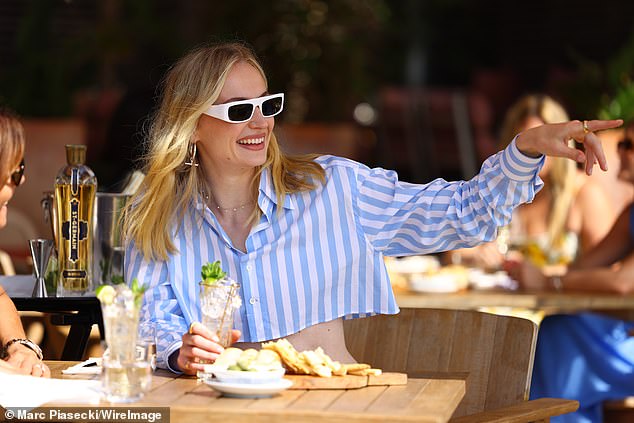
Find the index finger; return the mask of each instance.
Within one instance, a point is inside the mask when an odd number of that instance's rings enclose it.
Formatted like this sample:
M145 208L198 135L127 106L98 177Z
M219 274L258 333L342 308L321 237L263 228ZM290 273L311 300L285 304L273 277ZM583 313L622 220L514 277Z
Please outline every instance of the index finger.
M623 123L623 119L616 119L614 120L590 120L586 121L587 128L589 132L593 132L620 127ZM583 133L583 126L581 126L581 130Z
M188 333L191 335L199 335L205 338L210 339L215 342L219 342L219 339L217 335L202 324L198 322L194 322L190 325Z

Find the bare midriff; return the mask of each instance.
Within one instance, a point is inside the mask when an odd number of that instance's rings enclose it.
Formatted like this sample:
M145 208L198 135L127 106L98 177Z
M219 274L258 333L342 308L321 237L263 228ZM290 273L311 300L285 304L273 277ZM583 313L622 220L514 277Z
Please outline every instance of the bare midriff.
M352 363L356 362L346 348L343 327L343 320L340 318L331 321L318 324L307 328L303 330L285 337L298 351L313 350L320 347L334 360L344 363ZM233 346L244 349L250 348L261 349L261 342L255 343L237 343Z

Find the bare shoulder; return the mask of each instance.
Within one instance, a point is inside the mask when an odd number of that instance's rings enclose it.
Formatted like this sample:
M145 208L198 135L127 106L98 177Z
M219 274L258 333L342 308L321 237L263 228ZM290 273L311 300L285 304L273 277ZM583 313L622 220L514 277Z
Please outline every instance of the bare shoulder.
M610 217L615 217L614 208L609 194L602 183L591 176L581 179L574 201L584 214L588 210L599 212L603 214L607 213Z

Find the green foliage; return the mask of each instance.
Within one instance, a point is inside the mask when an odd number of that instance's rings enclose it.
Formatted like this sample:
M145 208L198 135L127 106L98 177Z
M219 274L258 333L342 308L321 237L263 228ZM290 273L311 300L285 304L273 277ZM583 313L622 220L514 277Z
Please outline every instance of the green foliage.
M226 275L226 272L223 271L219 261L214 261L216 262L206 264L202 266L201 275L203 283L210 285L214 284L219 280L223 279Z
M58 277L59 279L58 261L56 257L51 257L48 264L45 274L45 283L48 294L52 295L56 292Z
M384 59L376 53L390 12L385 0L340 0L333 2L318 0L278 0L274 2L186 2L175 12L170 2L149 0L122 2L61 2L53 0L32 0L22 10L19 33L12 48L17 59L8 67L0 66L0 99L24 116L69 116L77 106L77 92L89 92L149 83L153 86L166 67L191 48L206 42L224 40L243 40L253 45L264 64L270 78L269 85L273 92L284 91L289 99L282 120L297 122L308 120L333 121L350 120L354 106L368 97L377 84ZM60 23L72 19L77 26L67 31L59 31Z
M121 284L125 283L124 277L121 275L112 275L111 278L111 283L114 285Z
M132 2L113 2L119 16L108 16L107 8L99 2L61 2L54 0L32 0L23 4L14 44L9 46L15 57L11 63L0 65L0 103L6 104L23 116L36 117L68 116L73 114L77 92L119 87L121 83L119 76L122 67L131 62L130 68L138 68L138 60L153 54L163 58L167 55L175 56L181 48L174 48L174 37L171 31L164 30L175 26L167 23L156 8L153 0L139 0ZM63 30L59 28L71 20L74 26ZM160 52L147 45L160 46Z
M376 89L384 63L380 54L382 35L391 14L385 0L341 0L330 2L319 0L277 0L273 2L249 2L249 13L229 2L214 2L209 13L201 14L201 24L210 29L211 40L241 39L251 43L262 61L269 78L269 86L272 92L284 91L288 100L282 118L286 122L351 120L353 107L361 101L368 101L367 95Z
M577 55L574 58L578 65L578 75L573 82L563 88L564 94L578 115L592 117L596 116L602 119L619 119L629 120L634 118L634 86L632 82L634 75L634 31L619 51L604 64L595 63Z
M626 122L634 120L634 82L628 81L620 87L619 87L615 94L609 102L600 109L599 116L602 119L624 119Z

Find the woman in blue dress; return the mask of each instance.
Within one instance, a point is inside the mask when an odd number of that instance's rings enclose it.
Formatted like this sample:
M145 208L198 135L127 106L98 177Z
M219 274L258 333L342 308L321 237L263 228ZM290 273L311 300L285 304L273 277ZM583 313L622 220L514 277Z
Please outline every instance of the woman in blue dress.
M581 423L602 421L602 404L605 400L616 399L634 395L634 321L623 320L594 313L581 313L570 315L554 315L545 318L540 327L531 388L531 399L543 397L557 397L577 400L581 403L577 412L553 418L553 422ZM568 291L598 291L620 294L634 293L634 203L623 211L606 237L561 277L548 278L526 266L522 280L525 287L536 289L556 289ZM619 178L634 184L634 121L626 127L625 138L617 144L621 163Z

